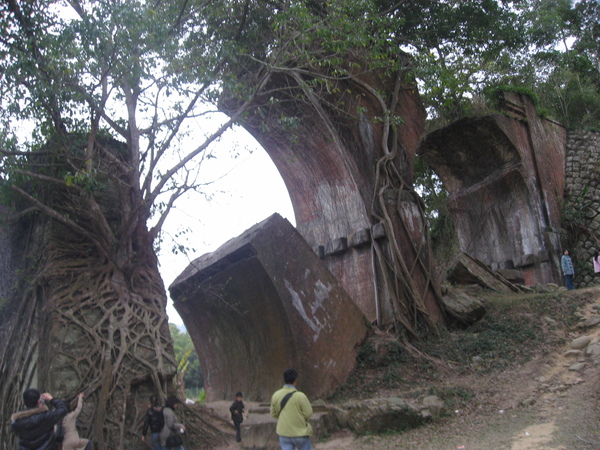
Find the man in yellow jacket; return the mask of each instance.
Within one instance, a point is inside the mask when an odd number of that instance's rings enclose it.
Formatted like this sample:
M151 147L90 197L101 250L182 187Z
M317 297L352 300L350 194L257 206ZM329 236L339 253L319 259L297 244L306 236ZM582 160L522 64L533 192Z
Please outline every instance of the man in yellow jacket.
M273 394L271 401L270 412L272 416L278 420L276 431L279 437L280 445L282 450L312 450L312 446L310 438L312 434L312 428L308 421L313 412L312 407L306 395L296 389L297 371L293 369L288 369L283 373L285 386Z

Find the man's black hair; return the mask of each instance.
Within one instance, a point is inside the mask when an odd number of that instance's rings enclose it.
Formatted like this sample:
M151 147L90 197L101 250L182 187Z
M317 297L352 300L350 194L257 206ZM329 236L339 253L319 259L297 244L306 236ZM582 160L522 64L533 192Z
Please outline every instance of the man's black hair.
M285 385L286 384L293 384L296 380L298 375L296 370L294 369L288 369L283 373Z
M172 395L168 397L165 403L165 406L173 410L174 410L174 408L175 404L179 403L181 404L182 403L176 396Z
M36 389L31 388L26 390L23 394L23 400L26 407L31 408L36 407L40 398L40 392Z
M159 407L160 405L160 404L159 400L158 395L152 395L150 398L150 403L152 407Z
M235 395L236 399L238 397L243 397L243 396L242 392L237 392Z

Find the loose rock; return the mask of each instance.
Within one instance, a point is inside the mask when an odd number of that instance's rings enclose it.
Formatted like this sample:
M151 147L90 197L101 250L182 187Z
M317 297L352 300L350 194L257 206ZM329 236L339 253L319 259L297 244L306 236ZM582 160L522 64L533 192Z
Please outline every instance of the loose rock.
M591 337L587 336L583 336L573 340L570 345L572 349L582 349L586 347L592 341Z

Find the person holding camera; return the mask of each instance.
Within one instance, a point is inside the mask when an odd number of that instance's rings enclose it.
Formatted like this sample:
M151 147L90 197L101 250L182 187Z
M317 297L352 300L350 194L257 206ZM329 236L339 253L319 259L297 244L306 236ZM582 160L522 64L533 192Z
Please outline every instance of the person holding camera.
M47 393L42 394L36 389L27 389L23 394L23 401L26 409L13 414L11 417L11 429L19 437L19 450L55 450L57 447L55 433L55 426L68 413L68 409L65 403L61 400L53 398L51 394Z

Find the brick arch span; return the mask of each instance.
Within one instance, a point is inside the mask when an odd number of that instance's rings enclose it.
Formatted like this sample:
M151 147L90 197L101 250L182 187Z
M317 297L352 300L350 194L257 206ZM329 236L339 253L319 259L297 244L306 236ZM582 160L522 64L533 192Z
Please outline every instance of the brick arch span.
M382 143L385 131L379 120L384 114L378 99L360 85L368 84L392 97L395 77L387 78L378 74L362 75L361 83L346 80L338 82L335 98L320 98L318 102L296 101L299 89L296 79L282 75L273 77L269 91L278 93L277 99L259 98L253 112L242 120L242 126L254 136L274 162L288 190L294 210L297 229L340 282L370 321L382 325L398 322L401 315L412 313L400 310L394 305L381 268L374 268L373 244L378 245L387 258L390 245L395 245L405 258L406 270L413 284L412 288L425 305L422 312L435 324L443 321L437 281L431 278L433 261L430 257L424 223L419 211L419 200L412 190L414 155L424 128L425 112L414 84L399 73L402 83L396 94L394 113L403 120L396 133L389 136L387 148L398 149L391 158L391 164L398 175L395 185L382 187L377 177L377 163L385 155ZM384 192L385 206L381 207L376 195L377 190ZM390 217L390 222L384 226L381 220L383 208ZM293 118L293 127L288 122L280 118Z
M424 128L425 112L413 82L400 73L365 73L338 81L330 94L321 92L318 98L302 88L315 85L306 75L282 73L272 77L265 96L256 100L255 107L241 119L241 125L253 135L275 163L288 190L295 214L296 230L288 234L286 225L272 218L224 244L216 252L199 257L169 288L176 307L186 324L200 356L210 399L228 399L236 389L245 389L264 400L279 383L282 367L292 365L305 375L305 380L318 380L318 385L302 385L311 396L327 395L343 382L354 365L356 346L367 332L364 320L414 335L445 320L430 250L420 200L413 190L413 158ZM397 119L398 127L385 127L385 116Z
M525 96L505 92L504 99L504 114L496 114L479 118L466 118L429 134L422 142L418 152L440 177L449 193L448 209L455 222L461 250L495 269L520 271L527 285L561 281L559 261L561 245L560 240L560 214L565 178L566 133L562 125L539 117L532 102Z

